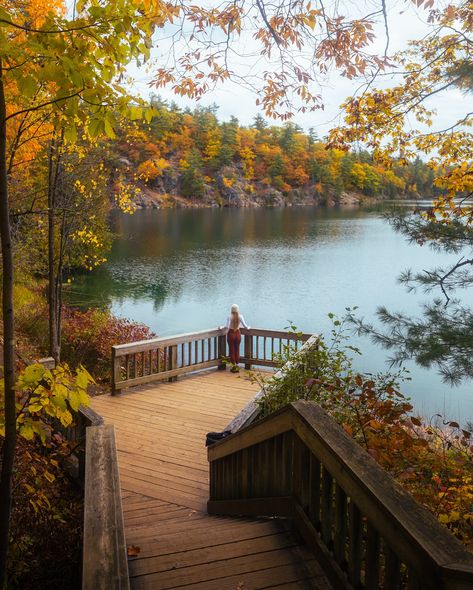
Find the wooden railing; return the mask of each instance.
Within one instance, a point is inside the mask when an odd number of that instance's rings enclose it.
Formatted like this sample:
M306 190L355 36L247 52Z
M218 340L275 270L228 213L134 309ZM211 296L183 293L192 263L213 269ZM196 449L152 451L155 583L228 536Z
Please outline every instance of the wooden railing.
M87 428L85 484L84 514L83 563L82 590L130 590L129 579L120 485L114 429L114 425L102 425Z
M409 495L352 439L314 402L298 401L208 447L210 467L210 494L208 513L228 515L289 517L312 548L336 589L393 590L403 588L410 590L465 590L473 588L473 556L421 506Z
M77 473L74 474L83 485L85 481L86 436L88 426L99 426L103 424L103 418L96 413L95 411L88 407L81 406L75 416L74 424L63 429L63 434L67 440L72 444L72 455L77 459ZM61 428L59 422L58 428Z
M121 389L160 380L173 379L180 375L216 366L224 368L227 360L227 343L224 329L219 328L210 330L113 346L112 351L112 395ZM274 367L278 364L274 357L284 351L284 347L290 344L298 348L310 337L310 334L296 334L289 332L258 329L242 329L241 356L240 360L248 369L253 365Z

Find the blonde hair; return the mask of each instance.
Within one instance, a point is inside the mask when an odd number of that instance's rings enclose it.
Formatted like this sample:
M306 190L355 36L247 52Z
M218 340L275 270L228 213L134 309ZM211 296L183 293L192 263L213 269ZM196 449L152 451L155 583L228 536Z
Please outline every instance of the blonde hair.
M234 303L231 307L230 325L230 329L234 330L238 330L240 325L240 318L239 309L238 305Z
M239 328L240 322L240 316L238 311L231 311L231 314L230 327L232 330L236 330Z

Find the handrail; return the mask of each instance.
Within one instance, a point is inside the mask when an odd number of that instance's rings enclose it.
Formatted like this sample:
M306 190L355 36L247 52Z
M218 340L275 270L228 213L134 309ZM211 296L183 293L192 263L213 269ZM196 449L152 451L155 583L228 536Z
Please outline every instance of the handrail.
M125 539L117 456L114 429L113 425L90 426L87 430L85 483L84 516L83 563L82 590L130 590L126 544Z
M222 327L202 331L112 346L112 395L122 389L163 379L174 380L180 375L212 367L224 368L227 357L226 331ZM243 353L240 360L248 369L253 365L276 367L275 355L283 351L283 346L294 342L296 347L300 346L311 336L307 334L296 334L289 332L253 328L241 330Z
M390 590L400 588L437 590L466 590L473 587L473 556L428 512L407 493L332 419L314 402L298 401L210 446L208 452L210 467L210 488L209 513L230 515L291 517L299 531L315 550L318 558L336 588L352 589L361 588Z

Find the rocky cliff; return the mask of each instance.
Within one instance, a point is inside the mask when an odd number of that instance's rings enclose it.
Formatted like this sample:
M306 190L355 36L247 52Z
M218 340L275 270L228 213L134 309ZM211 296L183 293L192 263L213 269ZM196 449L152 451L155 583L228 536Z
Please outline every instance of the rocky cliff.
M260 182L254 182L247 179L239 166L228 166L221 169L214 178L204 177L201 194L197 196L184 197L182 193L182 176L176 168L168 167L161 176L149 183L139 185L140 190L134 201L137 207L145 209L150 208L156 209L178 207L279 207L305 205L323 205L327 206L348 205L357 205L366 200L365 196L354 193L346 193L336 194L330 187L320 193L315 186L298 187L283 191L273 186Z

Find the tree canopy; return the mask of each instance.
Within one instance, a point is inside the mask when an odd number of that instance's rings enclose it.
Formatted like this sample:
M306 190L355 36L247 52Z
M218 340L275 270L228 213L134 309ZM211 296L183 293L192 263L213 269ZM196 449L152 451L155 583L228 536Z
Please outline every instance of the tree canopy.
M424 366L436 365L445 379L455 383L473 376L473 310L454 296L457 289L471 286L473 279L473 203L473 135L471 131L473 113L470 108L473 85L472 39L473 25L473 6L471 2L457 2L442 8L432 8L428 16L432 31L424 38L410 43L410 48L393 57L399 82L391 88L383 89L368 87L361 95L346 99L345 125L330 132L330 145L342 148L361 142L373 151L373 158L388 165L394 154L399 162L407 162L421 155L428 160L428 165L435 173L435 185L440 193L428 209L417 208L409 214L398 213L388 216L393 226L411 242L431 247L434 252L442 251L457 254L457 261L450 266L405 273L399 278L411 290L418 289L437 294L433 301L424 305L421 317L413 318L381 308L378 315L388 329L384 332L362 322L357 322L361 331L371 334L376 342L394 350L393 360L397 363L411 357ZM447 124L439 124L439 115L431 105L430 99L454 90L464 94L464 114ZM442 119L449 113L442 113Z

